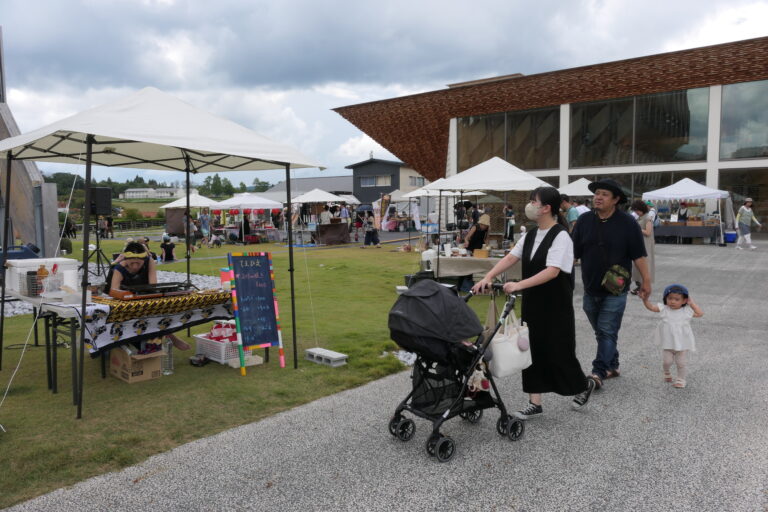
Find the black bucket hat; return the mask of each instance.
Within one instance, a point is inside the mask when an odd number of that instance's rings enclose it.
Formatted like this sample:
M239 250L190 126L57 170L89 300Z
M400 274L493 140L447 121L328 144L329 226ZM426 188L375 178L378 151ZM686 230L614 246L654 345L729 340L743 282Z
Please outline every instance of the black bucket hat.
M618 204L624 204L629 200L618 183L614 180L609 178L605 178L593 182L588 185L589 190L594 193L596 190L601 189L610 191L615 196L619 197L619 201Z

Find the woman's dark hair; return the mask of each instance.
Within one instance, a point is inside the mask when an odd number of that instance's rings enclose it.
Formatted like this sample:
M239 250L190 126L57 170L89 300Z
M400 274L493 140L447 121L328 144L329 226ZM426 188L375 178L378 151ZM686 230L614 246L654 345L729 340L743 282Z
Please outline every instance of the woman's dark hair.
M649 210L647 204L646 206L645 202L640 199L635 199L631 204L630 209L634 211L639 211L643 213L641 214L646 214Z
M551 209L552 215L557 221L558 223L567 228L568 226L566 221L560 213L560 206L562 202L560 193L556 188L549 186L541 186L532 191L530 198L532 199L538 199L542 206L549 205Z
M138 242L129 242L125 247L123 251L125 253L134 253L139 254L144 253L147 251L146 247L142 244Z

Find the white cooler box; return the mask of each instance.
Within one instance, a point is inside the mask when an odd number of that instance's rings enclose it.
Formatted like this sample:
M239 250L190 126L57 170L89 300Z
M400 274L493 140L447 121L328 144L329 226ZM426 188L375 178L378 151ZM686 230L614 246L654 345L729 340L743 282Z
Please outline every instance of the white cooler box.
M76 290L79 288L78 283L78 267L79 261L68 258L37 258L35 259L13 259L7 260L7 290L15 292L27 296L38 296L41 292L35 284L30 291L30 284L27 278L28 272L36 272L43 264L50 274L55 263L58 264L57 274L62 275L62 284Z

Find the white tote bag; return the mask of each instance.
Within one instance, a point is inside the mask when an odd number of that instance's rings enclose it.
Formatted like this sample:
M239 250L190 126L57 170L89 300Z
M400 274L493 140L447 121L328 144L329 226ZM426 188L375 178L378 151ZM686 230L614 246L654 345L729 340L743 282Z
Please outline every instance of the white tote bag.
M498 378L507 377L518 373L532 364L532 358L529 343L529 331L527 325L521 325L513 311L511 311L504 324L499 330L491 341L491 345L493 356L489 364L492 375Z

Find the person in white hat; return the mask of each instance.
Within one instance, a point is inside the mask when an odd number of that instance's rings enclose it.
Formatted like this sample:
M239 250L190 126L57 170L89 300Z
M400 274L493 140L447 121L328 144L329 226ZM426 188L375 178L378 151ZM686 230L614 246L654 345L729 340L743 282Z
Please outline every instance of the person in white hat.
M746 242L751 250L755 250L757 247L752 243L751 236L751 225L753 221L760 229L762 225L755 216L752 210L753 202L752 198L747 197L738 212L736 219L738 238L736 245L736 249L743 250L742 242Z

